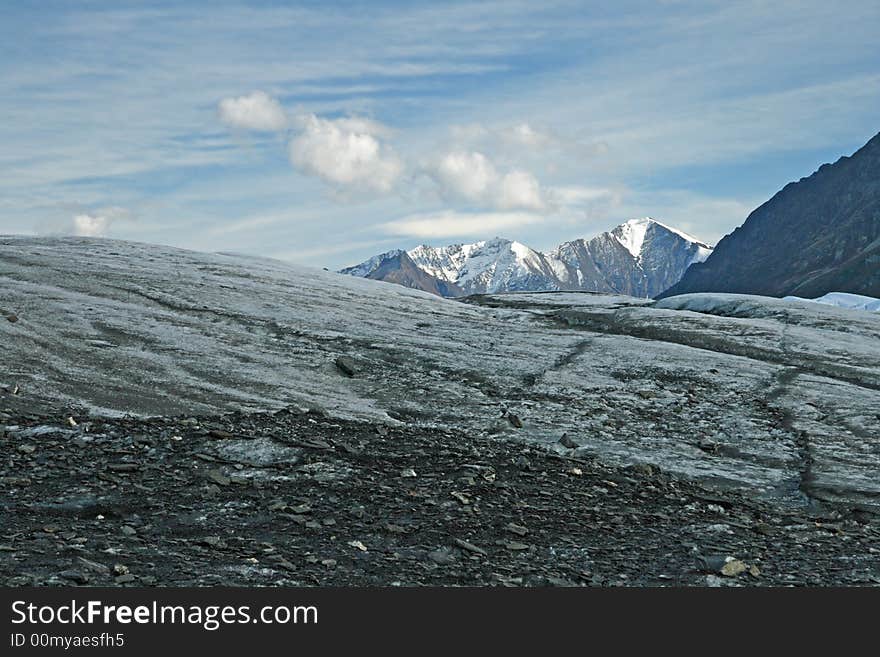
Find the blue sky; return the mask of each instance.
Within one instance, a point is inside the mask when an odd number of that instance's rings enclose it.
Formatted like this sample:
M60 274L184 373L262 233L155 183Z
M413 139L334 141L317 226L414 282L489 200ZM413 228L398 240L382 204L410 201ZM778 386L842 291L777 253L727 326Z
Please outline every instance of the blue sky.
M0 24L0 163L0 233L103 235L212 251L239 251L338 269L390 248L468 241L502 235L544 250L564 240L591 236L632 217L651 215L712 243L741 223L749 212L780 188L855 149L880 130L880 8L876 1L826 2L522 2L509 0L483 3L280 2L4 2Z

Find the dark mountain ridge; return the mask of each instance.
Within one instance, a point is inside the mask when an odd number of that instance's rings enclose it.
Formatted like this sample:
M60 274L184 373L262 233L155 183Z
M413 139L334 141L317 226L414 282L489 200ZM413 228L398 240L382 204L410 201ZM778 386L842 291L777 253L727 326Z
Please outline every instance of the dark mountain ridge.
M880 133L851 156L842 157L833 164L824 164L810 176L789 184L749 215L743 225L721 240L707 259L690 267L681 280L658 297L664 297L693 292L725 292L780 296L818 297L833 291L880 297Z

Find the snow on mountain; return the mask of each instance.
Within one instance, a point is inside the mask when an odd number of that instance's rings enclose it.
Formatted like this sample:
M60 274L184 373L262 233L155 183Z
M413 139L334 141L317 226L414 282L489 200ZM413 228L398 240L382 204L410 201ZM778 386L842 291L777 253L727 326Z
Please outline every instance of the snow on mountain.
M341 270L340 273L346 274L359 277L368 277L373 273L387 260L400 255L403 251L399 249L395 249L385 253L374 256L358 265Z
M420 246L406 253L413 263L427 274L458 288L461 294L524 291L577 290L651 297L674 285L692 263L704 261L712 251L711 247L684 233L648 217L628 221L613 229L588 240L580 239L564 243L549 253L542 253L518 242L496 237L491 240L442 247ZM341 271L348 274L398 282L390 277L379 277L375 273L386 254Z
M850 293L836 292L831 292L814 299L807 299L795 296L787 296L782 300L789 301L802 301L834 306L840 308L860 310L875 312L880 312L880 299L872 297Z
M422 269L433 276L461 287L465 294L492 292L503 290L511 291L522 290L556 290L553 272L544 255L521 243L496 237L492 239L471 244L461 244L435 248L423 244L408 252L411 259Z

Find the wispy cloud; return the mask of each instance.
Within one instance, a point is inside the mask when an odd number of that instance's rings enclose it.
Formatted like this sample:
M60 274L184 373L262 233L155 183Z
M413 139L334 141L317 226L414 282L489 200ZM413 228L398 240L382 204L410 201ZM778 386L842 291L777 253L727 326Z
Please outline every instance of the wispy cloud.
M369 253L369 241L421 235L429 239L503 232L541 248L648 213L711 241L740 224L750 208L789 181L860 145L877 131L880 4L870 0L852 0L844 10L825 1L625 3L601 8L565 0L536 3L521 0L408 4L377 2L349 12L325 4L217 3L208 13L199 3L158 0L147 5L122 0L111 5L65 4L48 13L32 3L11 3L2 20L0 156L0 232L56 224L55 230L97 232L201 248L274 248L330 267ZM364 253L335 253L340 237L358 231ZM99 208L128 207L139 221L103 220ZM449 154L459 154L456 167L441 164Z

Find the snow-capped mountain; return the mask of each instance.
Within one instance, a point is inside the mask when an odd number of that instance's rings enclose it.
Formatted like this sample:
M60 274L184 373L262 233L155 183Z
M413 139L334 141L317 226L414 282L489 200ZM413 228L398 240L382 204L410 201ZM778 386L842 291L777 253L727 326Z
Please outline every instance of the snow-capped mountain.
M576 290L627 294L632 296L649 297L658 294L680 280L689 265L706 259L712 250L709 246L682 232L649 218L631 220L589 240L580 239L564 243L549 253L542 253L519 242L498 238L473 243L436 247L421 245L409 251L391 251L341 271L346 274L398 283L447 296L514 291ZM412 266L422 271L428 278L416 277L411 272ZM410 273L403 275L397 268L396 261Z
M370 279L396 283L403 286L428 292L445 297L457 297L465 294L460 287L446 278L437 277L421 268L413 261L408 253L402 250L393 250L373 257L357 266L341 270L341 273Z
M424 245L407 252L411 259L423 270L439 279L459 286L465 294L482 293L489 291L541 291L558 289L553 272L545 255L521 243L497 238L470 244L462 244L436 248Z
M704 261L712 251L709 246L686 234L650 218L643 218L628 221L589 240L580 239L560 245L552 254L552 259L561 264L555 268L562 289L573 289L621 293L639 297L653 297L678 282L691 263Z

